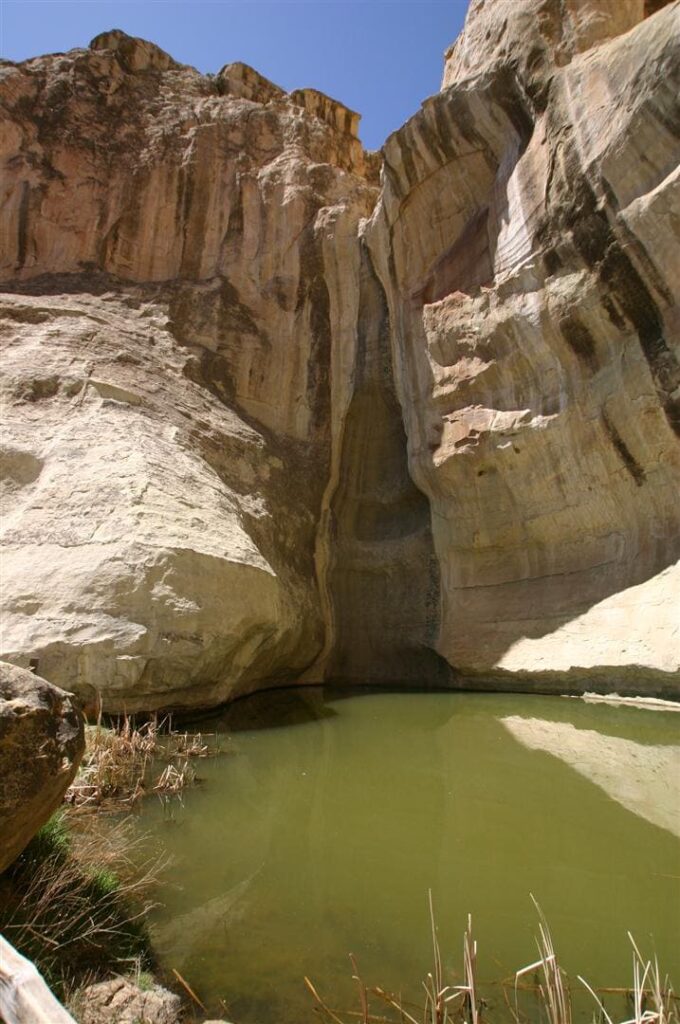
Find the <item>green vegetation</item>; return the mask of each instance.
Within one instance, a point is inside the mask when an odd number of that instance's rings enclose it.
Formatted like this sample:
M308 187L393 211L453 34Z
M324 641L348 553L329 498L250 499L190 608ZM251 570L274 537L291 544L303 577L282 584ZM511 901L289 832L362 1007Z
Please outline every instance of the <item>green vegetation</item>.
M141 991L149 991L154 988L156 983L152 974L147 971L141 970L135 975L134 980L136 984Z
M77 776L67 794L65 806L42 827L18 859L0 877L0 929L17 950L33 961L60 1000L82 985L114 973L131 975L145 991L153 986L153 957L146 927L151 893L162 865L159 859L149 860L139 851L147 839L129 821L118 820L102 812L132 806L146 793L155 793L164 800L177 795L197 780L192 761L218 752L201 735L175 732L170 721L153 718L138 727L127 715L107 729L100 718L96 725L86 727L86 752Z
M66 820L66 814L63 809L54 813L50 819L42 827L34 837L24 855L24 860L36 862L52 857L56 860L61 861L67 857L71 850L71 837Z
M164 799L179 795L197 780L192 761L218 752L199 734L174 732L171 721L153 718L138 727L127 715L107 729L99 718L97 724L86 729L86 750L79 772L67 795L65 807L51 817L12 866L0 878L0 929L17 950L34 962L55 994L62 999L77 987L113 973L132 974L144 990L153 987L153 957L146 927L150 896L162 864L144 857L140 851L146 840L128 821L117 820L101 812L134 805L145 793L155 793Z
M133 837L129 823L123 822L102 829L88 816L87 822L78 822L61 810L40 830L20 857L0 878L0 929L18 950L34 962L58 997L63 998L67 990L80 983L114 971L127 972L135 962L140 970L152 966L152 957L145 924L146 915L150 906L149 893L156 879L159 864L148 862L140 867L133 855L141 840Z

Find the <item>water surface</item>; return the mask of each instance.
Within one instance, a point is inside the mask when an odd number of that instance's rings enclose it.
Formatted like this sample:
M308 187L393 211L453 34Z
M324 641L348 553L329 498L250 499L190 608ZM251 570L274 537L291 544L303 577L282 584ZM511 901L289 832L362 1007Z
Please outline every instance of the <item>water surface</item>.
M242 1024L290 1024L317 1019L301 978L308 974L333 1006L357 1009L347 954L353 951L367 983L417 992L429 965L428 889L432 888L448 979L459 977L462 935L468 913L472 913L483 979L500 980L535 959L536 916L528 894L533 893L547 915L563 967L596 985L627 986L631 975L628 929L646 953L657 953L666 970L680 973L680 714L596 705L555 697L467 694L367 694L344 696L312 689L263 694L238 703L201 728L229 734L232 753L198 763L204 783L169 814L156 800L147 800L140 821L174 858L162 907L155 913L153 933L164 967L178 969L214 1014ZM500 991L492 987L490 1018L502 1016Z

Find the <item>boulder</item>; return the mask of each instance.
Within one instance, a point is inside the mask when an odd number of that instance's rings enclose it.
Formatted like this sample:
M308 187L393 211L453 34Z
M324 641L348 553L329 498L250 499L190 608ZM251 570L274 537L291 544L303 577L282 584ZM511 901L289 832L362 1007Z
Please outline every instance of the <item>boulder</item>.
M156 984L146 988L141 987L130 979L119 977L88 986L77 995L77 1013L80 1024L140 1024L178 1024L183 1018L183 1004L180 997Z
M61 802L64 794L74 777L85 746L83 719L73 700L72 696L27 670L0 661L0 871L4 870L20 853Z

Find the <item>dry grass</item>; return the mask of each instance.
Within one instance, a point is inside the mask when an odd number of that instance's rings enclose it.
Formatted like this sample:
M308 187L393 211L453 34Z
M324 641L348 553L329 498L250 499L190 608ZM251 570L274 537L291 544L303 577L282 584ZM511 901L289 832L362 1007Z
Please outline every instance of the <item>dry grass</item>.
M428 895L432 946L432 967L422 984L425 994L422 1008L379 986L368 988L360 977L355 956L349 954L353 970L353 980L357 982L360 999L360 1011L346 1014L347 1018L359 1019L364 1024L385 1024L397 1020L401 1024L457 1024L460 1020L470 1024L480 1024L481 1018L476 982L477 945L472 932L472 919L469 915L463 943L463 983L458 985L445 984L432 895L431 890ZM345 1024L341 1012L330 1009L320 996L310 979L305 977L305 983L315 1001L317 1011L336 1024ZM390 1016L373 1014L370 1009L370 996L376 997L388 1010Z
M174 731L170 717L159 721L155 716L138 726L129 716L124 715L109 727L104 727L100 713L96 725L86 727L86 750L77 776L66 795L66 801L77 808L100 807L107 802L132 806L147 793L154 792L160 796L177 795L200 780L190 762L217 754L221 750L215 736ZM153 772L162 761L166 765L154 779Z
M63 812L54 816L0 880L0 929L14 946L36 964L52 989L60 996L81 979L114 970L129 970L132 963L150 963L150 951L145 926L146 915L151 906L151 894L163 864L158 859L141 856L147 838L135 831L128 820L99 829L93 815L75 831L70 832Z
M680 1015L677 996L676 998L668 974L662 977L657 958L646 960L642 955L632 935L627 933L633 949L633 987L625 993L633 1012L632 1016L624 1024L680 1024ZM583 977L578 976L578 980L592 995L600 1011L601 1019L609 1024L614 1024L604 1005L602 998Z
M548 1024L572 1024L571 1000L566 977L558 962L549 927L542 911L535 899L531 896L539 918L539 936L536 940L540 959L518 970L515 976L515 1002L517 1008L517 985L521 977L538 972L542 979L538 983L538 991L539 1005L543 1008Z
M317 1014L334 1024L354 1024L358 1020L363 1024L482 1024L485 1004L478 994L480 985L477 975L477 945L472 932L472 922L469 916L463 940L463 984L445 984L431 892L429 902L432 942L433 966L423 983L424 1000L419 1006L381 988L366 986L359 974L355 958L351 956L353 976L359 987L359 1009L352 1012L331 1009L308 978L303 979L314 1000ZM526 1014L519 1009L518 991L522 990L533 997L539 1016L549 1024L572 1024L573 1016L571 995L567 975L560 966L548 924L540 906L532 897L538 917L538 960L518 970L510 982L500 982L509 1014L517 1024L536 1019L536 1013ZM662 975L657 960L646 960L629 934L633 950L633 975L631 988L603 990L626 998L633 1014L620 1024L680 1024L680 1005L667 975ZM580 975L579 980L595 999L601 1024L616 1024L605 1008L601 997ZM380 1015L371 1011L370 997L377 999L386 1010ZM507 997L508 984L514 988L514 1007ZM534 982L525 982L528 977L535 978Z
M168 764L164 769L156 781L153 787L154 791L160 794L167 795L177 795L183 792L187 787L192 785L196 780L196 776L195 771L191 765L185 764L178 767L172 764Z
M86 750L77 776L66 795L66 807L49 821L0 880L0 928L19 951L35 962L50 986L60 997L87 981L114 971L124 974L151 966L151 950L146 931L146 918L151 906L151 892L164 865L161 857L150 857L145 850L147 840L130 819L118 821L100 811L133 807L144 794L156 793L164 802L173 800L198 781L193 762L220 752L215 737L173 730L171 719L152 718L138 726L127 714L107 728L99 714L97 723L86 728Z

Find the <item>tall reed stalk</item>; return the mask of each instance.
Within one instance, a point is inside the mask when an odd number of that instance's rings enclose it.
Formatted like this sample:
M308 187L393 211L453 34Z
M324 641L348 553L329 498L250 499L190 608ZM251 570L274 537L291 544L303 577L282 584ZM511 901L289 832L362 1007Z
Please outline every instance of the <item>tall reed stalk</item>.
M538 987L539 1000L545 1012L548 1024L572 1024L572 1013L570 993L564 973L559 965L548 923L537 901L530 895L539 919L539 936L536 940L540 959L517 971L515 977L515 985L524 976L540 970L543 978ZM517 1006L517 988L515 988L516 1002Z
M469 915L463 938L463 980L461 984L447 984L438 937L432 895L430 891L429 901L432 953L432 967L423 982L424 1000L420 1007L383 988L366 986L359 974L355 957L350 957L359 992L359 1010L347 1012L330 1008L307 977L305 982L314 1000L317 1012L326 1020L338 1024L355 1024L357 1019L363 1024L482 1024L482 1008L485 1004L479 995L477 944L472 932L472 920ZM573 1008L567 976L560 966L548 922L538 902L531 896L538 918L537 946L539 958L518 970L514 976L515 1005L506 1004L516 1024L523 1024L528 1019L519 1009L518 991L527 990L535 995L541 1017L549 1024L573 1024ZM629 996L633 1016L619 1024L680 1024L679 1004L668 976L662 974L657 960L645 960L629 933L633 951L633 976L631 989L606 990ZM602 1024L615 1024L596 991L579 975L579 980L596 1000ZM370 1011L370 996L376 996L386 1008L387 1015L377 1016ZM537 976L536 984L525 983L528 976ZM506 983L500 982L504 992Z
M633 987L627 994L633 1010L633 1016L622 1024L680 1024L680 1014L678 1010L678 1002L668 975L662 977L657 958L646 960L642 955L630 931L628 935L633 951ZM603 1001L585 979L579 975L578 979L593 997L606 1024L614 1024L604 1005Z

